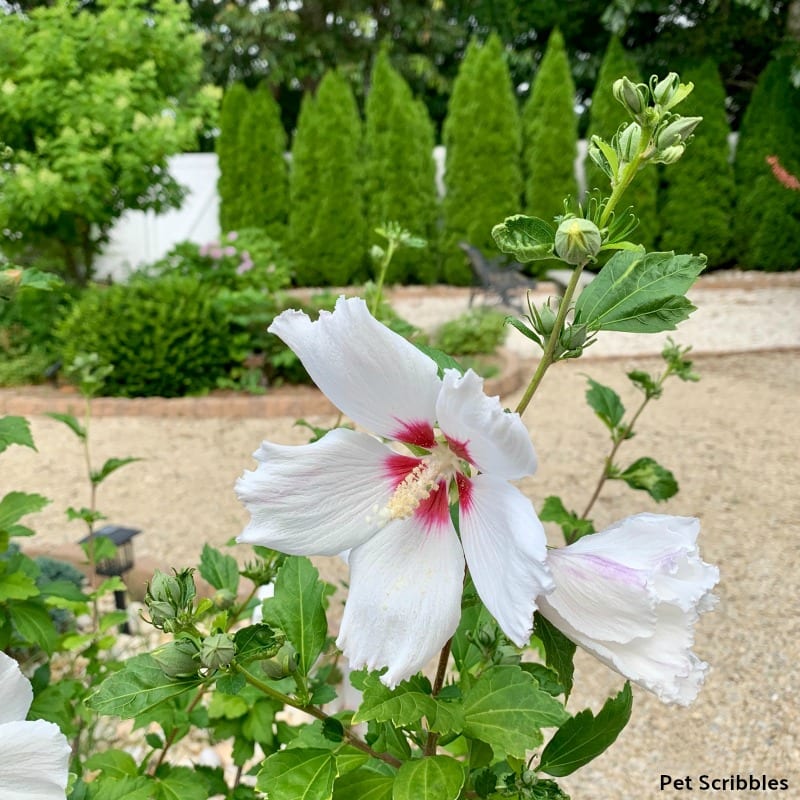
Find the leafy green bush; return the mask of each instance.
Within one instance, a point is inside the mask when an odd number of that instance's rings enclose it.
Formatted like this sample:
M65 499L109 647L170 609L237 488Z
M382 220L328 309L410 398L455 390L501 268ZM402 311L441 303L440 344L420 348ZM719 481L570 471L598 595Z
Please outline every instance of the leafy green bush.
M290 281L291 266L281 245L260 229L251 228L227 233L221 240L200 246L192 242L184 242L177 245L162 259L144 268L141 272L152 277L175 275L188 276L218 288L238 289L252 287L267 292L276 292L288 286Z
M506 338L507 330L505 323L506 315L494 309L488 308L475 308L460 316L443 324L436 335L436 346L446 352L457 356L466 355L492 354L502 345Z
M62 286L47 293L24 287L20 289L13 303L0 304L0 385L9 386L43 382L46 370L58 360L58 347L53 335L53 330L59 320L67 314L79 291L75 287Z
M75 589L81 590L85 579L83 573L71 563L47 556L38 556L33 559L41 571L36 579L37 586L41 589L45 589L47 585L56 582L66 582L73 585ZM74 616L68 609L55 607L49 612L57 628L61 633L73 628Z
M492 35L483 47L470 44L454 84L443 133L446 150L446 194L444 199L445 235L443 243L443 269L445 280L450 284L469 285L472 281L472 272L458 244L466 241L488 253L494 253L497 249L491 234L492 227L509 215L520 213L522 188L521 151L521 124L508 68L499 37Z
M222 100L219 122L220 132L215 144L218 161L219 175L217 186L219 198L219 219L221 230L225 232L232 230L238 223L240 202L243 198L240 189L246 165L239 156L239 132L248 103L248 91L243 83L235 83L226 90Z
M743 267L771 271L797 269L800 265L800 193L788 189L775 178L766 159L776 155L785 169L794 176L800 174L800 138L797 133L800 128L800 91L792 85L791 76L793 65L791 58L774 59L761 75L743 119L736 154L735 169L737 186L736 237L737 256Z
M95 286L88 289L55 331L64 363L69 365L78 353L97 353L103 363L113 365L114 369L104 380L103 392L108 395L173 397L204 392L214 387L218 379L225 376L230 366L241 360L242 341L232 337L228 320L216 304L212 287L187 276L165 276L159 279L135 278L130 284L107 287Z

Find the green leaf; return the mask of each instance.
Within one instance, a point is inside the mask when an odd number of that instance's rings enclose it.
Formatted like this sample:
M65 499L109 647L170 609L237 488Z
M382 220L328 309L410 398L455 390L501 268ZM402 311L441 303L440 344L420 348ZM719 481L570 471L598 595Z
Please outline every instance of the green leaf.
M257 787L268 794L269 800L331 800L334 780L337 776L336 759L331 751L319 749L290 749L274 753L265 760L257 779Z
M677 255L671 252L647 253L641 248L636 251L622 251L615 254L578 298L575 310L575 323L586 325L590 331L605 330L639 333L652 333L674 329L678 323L686 319L696 307L684 296L706 264L705 256Z
M28 447L32 449L36 450L30 431L30 427L29 423L25 418L17 416L5 416L0 419L0 453L6 450L10 445L15 444Z
M93 800L152 800L156 797L154 780L146 776L126 777L119 779L108 778L101 774L97 779L88 784L89 798Z
M52 501L41 495L16 491L12 491L4 496L0 503L0 531L6 531L10 533L13 525L22 517L40 510Z
M133 457L128 457L124 458L110 458L105 462L99 471L93 471L90 476L93 484L98 485L111 474L120 468L130 463L142 460L141 458Z
M236 646L237 662L244 663L256 659L265 659L270 658L276 654L282 645L284 640L283 636L279 635L267 624L259 623L237 631L234 636L234 642Z
M481 650L471 640L471 636L478 632L486 625L495 627L495 620L475 594L475 602L464 606L460 622L452 641L452 653L457 667L460 672L468 671L479 663L483 657Z
M58 637L52 618L44 607L34 602L26 601L15 604L12 608L13 621L19 634L25 641L38 646L48 653L52 653L56 646Z
M333 800L392 800L394 776L386 775L367 769L359 769L337 779L334 785Z
M625 408L618 394L612 389L588 378L589 388L586 393L586 401L595 412L599 419L613 432L621 422L625 412Z
M415 347L433 360L437 364L439 377L442 377L445 369L455 369L461 374L465 373L465 368L459 364L459 362L451 356L439 349L418 343L414 342Z
M192 768L163 764L156 773L158 781L158 800L208 800L208 782L202 774L197 772Z
M275 580L275 595L263 602L264 622L281 629L298 652L298 668L302 674L307 675L324 647L327 636L327 621L323 602L326 592L325 584L319 580L318 572L309 559L302 557L288 557L280 569Z
M29 287L45 291L50 291L64 284L64 282L62 278L52 273L44 272L32 267L25 267L22 272L20 286Z
M513 254L518 261L523 263L553 257L555 233L551 225L539 218L522 215L515 215L505 219L503 223L493 226L492 235L499 249L503 252Z
M576 645L537 611L534 617L534 632L541 641L545 649L545 663L556 672L559 681L565 691L565 701L572 691L574 670L573 661Z
M627 376L638 390L640 390L649 398L659 397L662 391L657 382L649 373L639 370L634 370L627 373Z
M678 484L673 474L668 470L658 464L653 458L644 457L637 460L621 473L610 477L617 478L623 480L632 488L646 491L652 498L658 502L666 500L674 496L678 491Z
M104 776L118 779L128 776L133 777L137 775L138 767L134 758L127 752L113 749L91 755L85 762L85 767L90 770L97 770L102 772Z
M141 713L152 710L160 704L169 701L198 686L202 682L198 680L172 680L167 677L154 659L148 654L141 654L126 661L121 670L108 676L88 698L86 702L89 707L101 714L117 716L125 719L134 717Z
M433 756L407 762L400 767L394 782L392 800L457 800L465 780L464 768L458 761L447 756Z
M496 666L484 672L464 697L464 732L467 736L478 739L511 755L523 758L526 751L537 747L543 741L539 728L560 725L568 716L562 705L539 687L533 677L516 666Z
M554 522L561 527L566 539L570 541L595 532L593 524L590 520L583 519L575 512L567 510L558 496L547 496L539 512L540 521Z
M66 413L51 412L46 415L61 422L69 427L80 440L85 441L87 436L86 431L74 415Z
M202 551L199 569L201 576L216 589L227 589L236 594L239 583L239 570L237 562L232 556L223 554L217 549L205 544Z
M40 590L34 578L18 571L14 571L6 575L0 575L0 602L11 599L16 600L24 600L28 598L34 597L40 594Z
M616 739L630 718L632 706L631 684L627 683L616 697L608 699L596 718L589 709L581 711L562 725L547 745L542 753L538 769L557 778L568 775L591 761L607 749Z
M529 326L519 319L511 317L507 317L506 322L508 324L515 328L527 338L534 342L541 347L544 346L541 337L534 332Z

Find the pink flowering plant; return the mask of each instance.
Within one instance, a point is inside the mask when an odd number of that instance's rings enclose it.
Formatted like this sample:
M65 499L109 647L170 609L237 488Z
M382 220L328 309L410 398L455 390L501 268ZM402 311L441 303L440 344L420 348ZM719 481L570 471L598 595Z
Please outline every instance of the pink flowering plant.
M692 89L672 73L643 85L621 78L612 88L631 118L608 143L594 136L588 152L609 177L609 192L595 191L582 206L567 200L563 214L551 221L516 214L492 231L499 248L522 262L555 258L573 270L564 295L509 320L542 354L515 410L485 393L482 379L446 354L411 341L378 320L383 274L396 247L422 244L396 225L382 228L389 245L374 255L379 275L369 300L342 297L316 320L300 310L285 310L269 325L342 414L335 428L312 428L312 441L295 447L264 441L234 487L250 518L237 540L250 559L242 569L234 557L205 545L198 570L215 594L200 598L192 569L156 572L148 586L146 620L164 635L164 643L111 669L84 703L88 713L134 720L147 746L138 758L116 747L71 762L70 798L227 798L234 800L461 800L466 798L552 800L568 798L557 780L586 765L613 743L632 713L632 683L668 704L689 705L700 691L708 666L693 650L696 622L713 607L718 571L700 557L698 519L637 512L597 532L590 515L608 481L619 481L659 502L679 491L674 474L653 459L621 460L639 417L670 380L697 381L687 349L668 341L660 374L632 371L627 377L641 394L640 405L628 412L616 391L589 378L586 399L610 437L588 504L579 513L552 495L537 509L514 482L536 473L538 458L524 419L548 370L560 360L577 358L605 331L645 334L673 330L695 310L685 295L705 265L704 256L648 251L631 241L637 218L620 200L641 168L678 161L700 119L682 117L673 110ZM580 646L627 680L596 714L570 706L575 648ZM233 777L220 768L174 766L170 761L176 745L188 735L232 742ZM341 621L332 627L334 587L321 580L310 556L345 557L350 571ZM549 547L542 522L554 522L563 530L564 546ZM596 277L578 294L582 269L605 260Z

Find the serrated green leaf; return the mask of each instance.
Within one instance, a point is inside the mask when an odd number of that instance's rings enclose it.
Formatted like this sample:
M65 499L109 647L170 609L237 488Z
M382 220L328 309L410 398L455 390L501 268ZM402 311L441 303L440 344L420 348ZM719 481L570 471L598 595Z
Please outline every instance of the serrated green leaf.
M87 786L90 800L154 800L156 790L155 781L147 776L127 777L119 779L112 779L101 775Z
M316 749L290 749L274 753L265 760L257 779L257 787L261 790L267 792L270 800L331 800L334 780L337 776L336 759L331 751Z
M236 594L239 583L239 570L237 562L232 556L224 554L215 548L205 543L202 551L199 569L201 576L216 589L227 589Z
M632 706L631 684L627 683L617 696L609 699L595 718L589 708L580 712L563 724L548 743L541 755L538 769L557 778L568 775L591 761L607 749L616 739L630 718Z
M333 792L333 800L392 800L394 777L378 773L368 769L360 769L342 776L335 781Z
M137 775L138 767L134 758L128 752L113 749L90 755L85 762L85 767L90 770L102 771L104 776L118 779L127 776L133 777Z
M27 267L22 270L20 285L44 291L50 291L65 283L62 278L52 273L44 272L32 267Z
M141 654L126 661L121 670L107 677L89 697L86 702L89 707L101 714L117 716L125 719L134 717L197 687L202 682L195 679L172 680L167 677L154 659L148 654Z
M574 669L573 662L576 645L537 611L534 617L534 632L541 641L545 649L545 663L556 672L558 679L565 691L565 702L572 690Z
M460 622L452 641L451 651L459 671L464 672L468 671L479 663L483 657L481 651L471 640L471 636L486 625L494 626L495 622L492 616L479 599L463 608Z
M52 501L39 494L13 491L4 496L0 502L0 531L12 532L10 530L22 517L40 510Z
M142 460L141 458L133 457L128 457L124 458L110 458L104 463L100 470L92 472L90 477L93 484L98 485L111 474L120 468L131 463Z
M36 450L32 437L28 420L19 416L5 416L0 419L0 453L6 450L10 445L15 444Z
M464 784L465 775L463 766L455 759L445 756L433 756L407 762L401 766L394 781L392 800L456 800Z
M35 579L18 571L5 575L0 575L0 601L5 601L10 599L17 600L23 600L40 595L40 590L36 583Z
M674 329L678 323L686 319L696 307L684 296L705 266L705 256L679 255L672 253L647 253L641 248L636 251L622 251L615 254L579 296L575 310L575 323L586 325L589 331L604 330L640 333L653 333Z
M156 773L158 789L158 800L208 800L208 783L203 775L192 768L163 764Z
M326 592L325 586L319 579L319 573L308 558L292 556L286 559L278 572L275 582L275 595L263 602L263 616L264 622L281 629L298 652L298 670L306 676L324 648L327 636L327 621L323 602Z
M522 758L527 750L537 747L542 741L540 728L560 725L568 716L562 705L539 687L533 677L517 666L496 666L484 672L464 697L464 733L471 738L476 738L508 754Z
M631 488L646 491L652 498L658 502L666 500L674 496L678 491L678 484L673 474L668 470L657 463L653 458L643 457L634 462L621 473L612 477L618 478L626 482Z
M550 224L539 218L522 215L515 215L505 219L503 223L493 226L492 235L499 249L503 252L511 254L521 263L552 258L554 246L555 232Z
M270 658L276 654L284 642L284 638L268 625L263 623L259 623L237 631L234 636L234 642L236 646L237 661L244 663L256 659L265 659Z
M618 394L612 389L588 378L589 388L586 393L586 401L601 421L613 432L621 422L625 412L625 408Z
M43 606L31 601L24 601L15 604L12 608L12 621L23 640L40 647L49 654L55 649L58 637L53 621L47 610Z
M561 527L568 541L572 541L576 538L595 532L593 524L590 520L580 518L577 513L567 510L558 496L547 496L539 512L540 521L554 522Z
M46 415L61 422L71 429L80 440L84 441L87 435L86 431L74 415L66 413L51 412Z

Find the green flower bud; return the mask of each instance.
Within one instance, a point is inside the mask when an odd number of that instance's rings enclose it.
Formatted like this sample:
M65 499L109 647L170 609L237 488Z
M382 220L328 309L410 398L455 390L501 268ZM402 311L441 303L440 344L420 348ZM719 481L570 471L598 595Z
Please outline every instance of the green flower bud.
M667 106L677 90L679 86L679 77L677 73L671 72L663 79L658 81L657 76L653 76L651 79L652 92L655 102L663 106Z
M370 249L370 257L376 264L381 262L385 256L385 252L383 248L378 245L373 245Z
M190 677L196 675L199 664L196 658L198 651L194 642L188 639L179 639L154 649L150 654L160 667L166 676L172 678Z
M170 603L159 601L153 601L147 603L151 621L155 628L172 630L171 624L177 617L175 609Z
M617 145L617 150L622 160L630 162L634 159L638 152L640 147L642 131L641 127L638 123L634 122L628 125L618 134Z
M580 349L585 343L587 338L587 330L585 325L576 325L572 326L566 326L562 332L560 338L560 345L567 351L572 351Z
M543 336L549 336L553 329L555 324L557 313L550 307L550 299L538 310L538 318L537 322L541 324L535 330Z
M676 145L686 142L689 137L703 118L701 117L680 117L676 117L657 133L656 138L656 145L658 150L663 150Z
M612 91L615 98L619 102L635 116L643 112L647 105L646 94L647 87L642 84L635 84L626 77L622 77L614 82L612 86Z
M275 657L261 662L261 667L270 678L277 680L288 676L294 673L297 669L297 663L296 652L290 644L286 644L280 648Z
M203 641L200 651L200 660L203 666L212 669L218 669L229 665L235 656L236 652L236 648L233 639L228 635L224 633L208 635Z
M655 163L672 164L679 160L682 156L685 150L685 144L677 144L675 145L661 150L653 160Z
M236 603L236 595L229 589L224 588L218 590L213 597L213 601L216 607L223 610L229 609Z
M599 230L594 223L586 219L574 217L562 220L555 234L555 252L566 263L575 265L594 260L602 244L602 238Z

